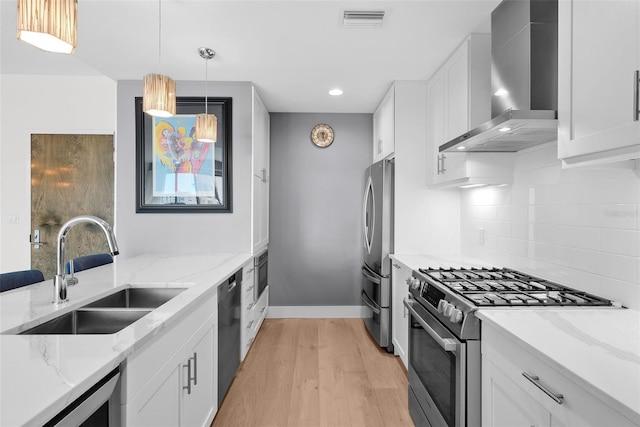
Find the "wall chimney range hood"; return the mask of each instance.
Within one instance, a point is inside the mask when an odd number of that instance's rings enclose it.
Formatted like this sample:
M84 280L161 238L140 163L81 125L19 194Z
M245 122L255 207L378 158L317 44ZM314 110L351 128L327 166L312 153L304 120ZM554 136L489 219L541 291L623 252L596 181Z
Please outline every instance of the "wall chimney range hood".
M491 98L492 119L439 147L439 152L514 152L556 140L557 136L557 74L558 70L557 17L558 6L556 0L503 0L492 13L491 19L492 31Z

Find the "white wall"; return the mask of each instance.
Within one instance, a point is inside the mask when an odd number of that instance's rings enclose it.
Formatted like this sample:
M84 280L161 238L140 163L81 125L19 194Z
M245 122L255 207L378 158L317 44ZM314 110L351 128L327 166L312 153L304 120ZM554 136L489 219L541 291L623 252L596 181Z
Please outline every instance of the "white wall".
M0 272L30 268L30 246L29 242L30 226L30 134L35 133L46 133L111 134L115 131L116 97L116 83L105 77L53 76L31 75L0 75L1 94L0 121L0 198L3 202L0 206Z
M557 157L557 145L553 143L517 154L513 185L509 187L492 187L464 190L461 196L461 236L463 253L497 265L514 268L582 290L622 302L626 306L640 310L640 179L635 171L629 167L593 169L579 168L562 170ZM485 228L484 245L479 244L479 228Z
M136 214L135 209L135 146L135 117L134 100L136 96L142 96L142 81L119 81L117 87L116 178L116 231L121 256L128 257L144 253L187 253L251 252L251 185L252 99L251 82L208 82L208 96L232 97L232 178L232 213L163 214L157 213ZM190 82L178 81L175 86L179 96L204 96L205 89L204 82Z

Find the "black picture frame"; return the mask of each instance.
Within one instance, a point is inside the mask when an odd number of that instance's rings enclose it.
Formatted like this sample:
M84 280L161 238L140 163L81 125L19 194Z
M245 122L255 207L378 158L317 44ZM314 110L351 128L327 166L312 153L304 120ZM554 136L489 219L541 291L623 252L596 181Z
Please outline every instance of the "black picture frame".
M176 97L176 115L168 118L152 117L142 112L142 97L135 97L136 134L136 213L232 213L232 97L207 97L207 109L209 114L215 114L218 120L217 141L213 144L202 143L192 138L195 127L195 116L205 112L205 97Z

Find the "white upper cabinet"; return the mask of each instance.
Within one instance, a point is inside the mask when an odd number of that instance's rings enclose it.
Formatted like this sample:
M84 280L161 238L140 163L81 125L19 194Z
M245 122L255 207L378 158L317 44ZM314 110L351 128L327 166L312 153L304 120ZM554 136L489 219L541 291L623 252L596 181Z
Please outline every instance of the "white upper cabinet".
M491 119L490 73L491 69L491 36L487 34L472 34L459 46L428 82L427 93L427 106L428 164L431 171L428 176L429 185L433 187L448 187L475 184L503 184L512 182L513 153L439 153L439 146L477 126Z
M376 162L394 153L395 147L395 96L393 85L388 91L375 111L373 119L374 123L373 142L373 162Z
M563 166L599 164L640 158L640 122L638 118L638 71L640 67L640 3L636 0L604 1L567 1L559 1L559 78L558 111L559 126L558 157L563 160Z
M269 166L270 124L270 115L254 86L253 91L252 157L252 172L253 176L252 189L252 247L253 253L257 253L267 246L269 238Z

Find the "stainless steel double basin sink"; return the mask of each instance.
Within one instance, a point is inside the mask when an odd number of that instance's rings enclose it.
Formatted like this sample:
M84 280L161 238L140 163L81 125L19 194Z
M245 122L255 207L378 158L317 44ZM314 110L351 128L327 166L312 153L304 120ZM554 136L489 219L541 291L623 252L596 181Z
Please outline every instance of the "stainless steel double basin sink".
M113 334L123 329L173 298L186 288L126 288L108 295L98 300L66 313L44 323L19 333L29 335L58 334Z

